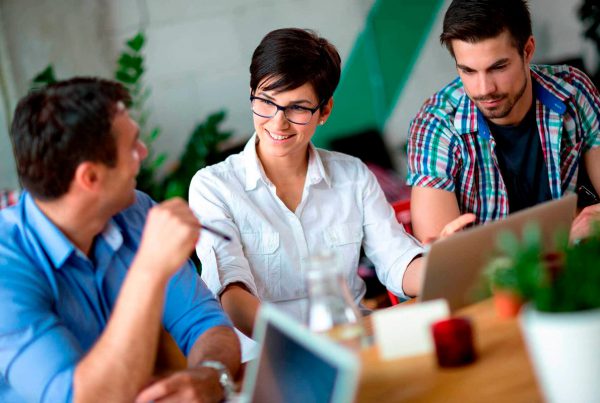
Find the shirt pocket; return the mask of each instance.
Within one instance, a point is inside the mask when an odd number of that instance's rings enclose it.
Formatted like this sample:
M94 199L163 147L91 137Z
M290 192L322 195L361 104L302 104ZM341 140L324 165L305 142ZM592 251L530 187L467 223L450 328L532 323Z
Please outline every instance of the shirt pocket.
M340 266L346 277L350 289L355 298L357 293L360 289L363 283L358 277L357 271L359 262L360 253L363 237L362 224L352 222L350 223L338 224L328 227L324 232L325 244L336 253Z
M325 231L325 240L327 245L334 248L350 244L361 243L362 241L362 226L357 223L346 223L329 226Z
M281 267L280 240L278 232L268 231L260 232L246 232L241 233L242 242L245 255L250 265L250 267L260 299L264 301L275 301L281 298Z

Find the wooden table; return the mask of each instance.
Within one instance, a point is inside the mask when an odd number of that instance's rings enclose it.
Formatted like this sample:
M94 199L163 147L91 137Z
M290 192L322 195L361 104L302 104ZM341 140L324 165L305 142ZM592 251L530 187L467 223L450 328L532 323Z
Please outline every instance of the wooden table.
M375 345L361 351L363 368L356 402L374 403L413 402L437 401L444 402L541 402L542 398L533 373L522 339L517 319L501 319L497 317L491 300L486 300L459 311L457 315L469 317L474 325L474 334L478 357L475 363L463 367L448 369L438 368L435 353L390 361L381 361ZM403 309L399 306L390 309Z

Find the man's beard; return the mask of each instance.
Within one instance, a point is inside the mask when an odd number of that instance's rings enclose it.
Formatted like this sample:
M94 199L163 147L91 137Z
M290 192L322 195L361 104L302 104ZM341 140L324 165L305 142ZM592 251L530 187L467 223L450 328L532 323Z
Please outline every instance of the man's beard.
M513 97L509 98L508 94L492 94L480 97L474 97L473 100L478 108L487 119L501 119L507 117L511 112L516 104L523 96L527 88L527 79L526 75L522 86L517 93ZM480 104L481 101L487 101L498 100L503 98L506 101L495 107L488 108Z

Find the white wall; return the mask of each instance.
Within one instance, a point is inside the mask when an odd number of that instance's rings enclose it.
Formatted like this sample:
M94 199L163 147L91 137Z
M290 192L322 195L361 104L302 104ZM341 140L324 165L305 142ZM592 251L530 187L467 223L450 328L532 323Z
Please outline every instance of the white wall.
M0 41L6 45L6 51L0 61L3 76L10 81L1 84L4 90L11 88L4 93L8 107L8 115L6 120L10 120L17 100L27 92L30 80L50 62L54 64L58 77L67 77L75 74L106 75L110 70L110 58L105 41L102 40L101 30L102 22L106 17L103 12L102 3L89 0L85 1L47 0L36 1L30 0L1 0L0 5ZM17 186L17 182L7 128L7 123L0 120L0 188L7 187L13 188Z
M410 77L385 128L385 140L393 151L397 167L405 168L406 162L402 157L402 150L406 142L410 122L426 99L457 76L453 60L445 48L440 45L439 38L442 28L443 16L452 0L445 0L433 26L432 31L425 42L420 56L416 62ZM536 40L536 50L534 62L547 62L584 55L587 69L593 71L595 67L595 52L591 43L582 39L583 26L577 18L576 11L582 0L529 0L532 17L533 33Z
M169 0L0 0L0 34L3 38L10 58L14 90L7 101L12 108L17 98L25 93L30 79L51 61L60 79L83 74L111 77L116 59L124 40L144 26L147 34L147 82L153 89L150 106L153 110L150 123L162 126L163 133L157 144L158 148L168 152L172 159L177 156L194 126L212 112L224 108L229 112L224 128L234 130L238 137L247 137L252 130L247 98L249 81L248 68L252 52L264 34L277 27L295 26L315 29L337 46L345 62L374 0ZM398 149L405 141L409 122L425 99L453 78L455 73L451 58L439 44L442 14L440 13L386 129L386 141ZM592 54L592 47L580 39L581 25L575 15L575 9L581 0L530 0L537 40L537 60L550 60L581 53ZM0 120L0 187L15 183L8 139ZM5 68L6 62L0 57L0 67ZM451 1L446 0L441 13Z
M9 122L9 118L14 107L14 102L16 96L9 54L5 39L0 29L0 190L7 189L17 189L18 183L11 145L8 132ZM0 27L4 26L3 16L0 9Z
M8 120L4 108L0 108L0 190L7 189L15 189L18 187L18 183L12 150L8 133ZM0 91L0 105L4 102L5 98Z
M8 120L3 107L0 110L0 190L7 189L17 189L18 184L10 140L8 136ZM0 104L4 102L4 98L0 92Z
M3 28L13 62L17 93L24 94L29 80L49 62L53 62L59 79L82 74L111 77L116 59L125 38L130 37L143 26L147 35L147 84L153 89L149 104L152 109L149 125L160 125L164 131L155 145L173 158L178 155L192 129L209 114L224 108L229 112L224 127L233 130L238 137L247 138L253 130L249 106L249 65L252 52L266 33L275 28L291 26L314 29L337 46L343 60L347 58L374 0L230 0L224 1L194 0L1 0L0 9L8 21Z

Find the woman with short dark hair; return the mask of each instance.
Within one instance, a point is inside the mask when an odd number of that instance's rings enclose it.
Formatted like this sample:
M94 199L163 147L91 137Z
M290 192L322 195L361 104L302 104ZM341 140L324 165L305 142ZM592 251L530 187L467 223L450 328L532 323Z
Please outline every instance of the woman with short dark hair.
M333 93L340 79L340 58L334 46L311 31L299 29L278 29L266 35L254 52L251 65L250 96L255 132L242 153L230 157L223 162L200 170L193 179L190 188L190 204L204 222L232 235L231 243L205 233L196 248L202 264L202 277L213 292L220 297L223 307L240 330L250 336L260 301L272 302L298 320L305 319L308 298L305 287L306 259L324 249L332 249L336 251L353 297L358 304L365 293L365 285L357 273L361 245L375 265L379 278L394 293L402 296L416 294L419 282L421 245L405 233L395 216L373 174L356 158L315 148L310 142L317 126L325 124L333 108Z

